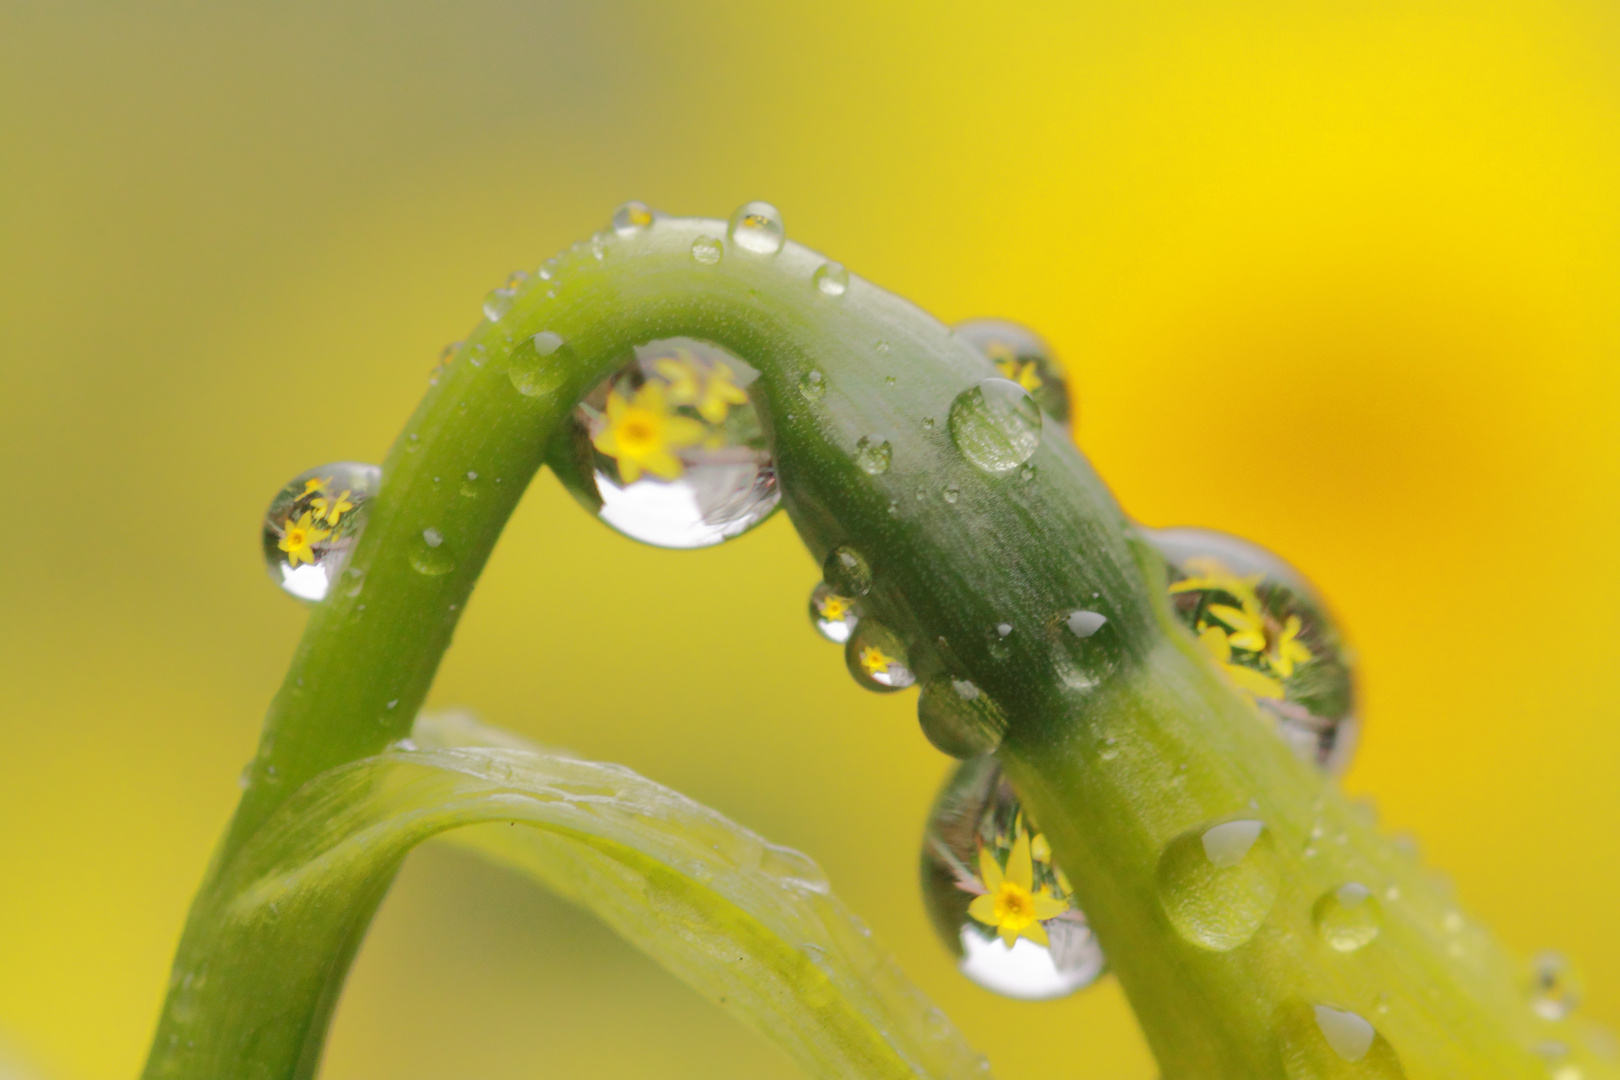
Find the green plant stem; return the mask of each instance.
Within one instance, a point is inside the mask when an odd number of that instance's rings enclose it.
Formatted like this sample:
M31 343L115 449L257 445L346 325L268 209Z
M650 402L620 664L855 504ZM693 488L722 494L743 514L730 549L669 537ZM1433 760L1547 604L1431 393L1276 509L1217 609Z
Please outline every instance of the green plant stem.
M794 244L767 256L730 245L715 265L693 260L693 240L724 235L720 222L661 218L653 228L578 247L495 324L483 324L425 399L389 456L351 582L314 610L289 674L270 711L248 789L199 900L182 949L208 950L210 898L244 844L291 792L326 770L377 753L406 734L496 537L570 408L640 342L675 336L701 337L734 351L755 366L788 511L816 559L841 543L860 549L876 575L865 609L907 640L920 679L942 671L975 681L1007 714L1006 768L1047 831L1169 1080L1244 1080L1275 1076L1542 1077L1548 1067L1531 1046L1564 1033L1529 1013L1513 963L1423 872L1372 831L1318 774L1292 757L1179 628L1164 602L1161 566L1068 438L1050 428L1031 462L1035 475L981 473L955 450L946 422L954 396L995 371L937 320L857 278L836 298L811 281L823 258ZM1171 840L1225 819L1263 820L1279 884L1263 926L1239 947L1215 952L1180 935L1166 916L1157 869ZM1380 940L1349 956L1328 950L1311 928L1311 904L1322 892L1353 880L1376 890L1385 912ZM1326 1057L1310 1011L1321 1004L1370 1019L1387 1045L1357 1064ZM323 990L305 1018L316 1046L349 956L322 959ZM1106 614L1107 629L1084 644L1066 638L1062 617L1080 607ZM893 466L872 476L854 464L860 437L888 439ZM536 368L530 338L540 330L559 334L568 346ZM798 383L812 369L825 374L826 396L808 401ZM991 627L1011 624L1006 657L992 652ZM212 977L253 981L222 956ZM531 397L514 389L513 365L529 369ZM1587 1077L1617 1074L1575 1051ZM162 1069L158 1045L149 1076L186 1075ZM355 942L371 911L355 915ZM309 1075L312 1058L285 1075ZM427 529L443 542L424 550Z

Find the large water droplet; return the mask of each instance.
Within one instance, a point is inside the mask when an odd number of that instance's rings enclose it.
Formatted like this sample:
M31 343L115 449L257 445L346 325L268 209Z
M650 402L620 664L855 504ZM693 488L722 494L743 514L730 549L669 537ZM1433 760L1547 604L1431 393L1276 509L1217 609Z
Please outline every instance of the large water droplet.
M862 470L871 475L880 475L888 470L892 461L892 448L888 440L878 436L863 436L857 442L855 452L855 461Z
M288 593L307 602L324 600L342 572L367 520L369 503L378 491L382 471L374 465L341 461L301 473L278 492L267 509L262 528L262 547L271 578Z
M715 345L690 339L670 339L638 346L625 366L594 388L574 411L565 443L568 458L555 463L559 477L584 505L619 532L652 545L673 548L702 548L742 534L762 522L776 508L780 496L775 469L757 409L748 391L759 373L738 358Z
M814 273L812 279L818 290L824 295L831 297L840 297L848 290L849 274L842 264L830 262L822 264Z
M958 395L949 411L949 428L955 444L967 459L982 470L994 473L1009 471L1028 461L1039 445L1042 423L1040 409L1022 386L1005 379L986 379Z
M551 331L542 331L519 343L513 350L509 359L508 376L514 388L521 394L531 397L547 397L557 392L568 380L571 351L562 337Z
M1071 406L1064 369L1047 343L1028 328L1007 320L983 318L963 321L953 327L955 332L993 362L999 374L1028 391L1048 417L1064 425L1070 424Z
M948 674L941 674L928 679L922 687L918 701L919 720L925 735L935 747L952 756L967 759L995 752L1006 730L1006 718L999 706L973 682Z
M1071 884L1053 862L1048 841L1023 809L995 758L983 757L962 763L946 781L931 812L924 838L922 885L925 906L938 933L966 976L982 987L1015 999L1040 1000L1062 997L1095 982L1105 970L1105 959L1082 913L1074 906Z
M1260 821L1245 819L1201 827L1180 835L1168 844L1159 861L1156 878L1160 903L1173 928L1188 941L1213 951L1229 951L1248 941L1264 922L1276 898L1281 874L1270 835Z
M1373 942L1380 932L1382 920L1380 904L1367 887L1354 881L1324 893L1313 906L1312 917L1318 934L1327 945L1340 952L1354 952Z
M823 578L839 594L854 597L863 596L870 590L874 577L867 561L853 546L841 545L832 550L823 563Z
M701 265L715 265L722 259L723 249L721 241L717 238L704 235L697 238L692 242L691 251L693 259Z
M815 587L810 597L809 612L812 624L823 637L830 641L841 644L846 643L860 620L856 599L838 594L824 581Z
M1556 1021L1566 1019L1579 1007L1583 996L1583 985L1581 977L1567 956L1555 950L1543 950L1531 959L1529 980L1531 1008L1545 1019Z
M1337 775L1348 765L1358 733L1351 668L1338 630L1320 598L1298 572L1270 553L1246 541L1210 530L1179 528L1141 531L1168 563L1172 607L1239 690L1251 697L1300 756Z
M757 201L744 204L732 215L729 225L729 235L734 244L744 250L757 254L769 255L774 254L782 248L785 240L785 228L779 211L772 204Z
M893 630L868 618L862 618L845 644L846 666L859 685L878 692L894 692L913 685L916 679L910 667L906 645Z
M654 214L646 204L636 201L629 201L617 208L613 215L611 223L614 230L619 236L628 236L645 229L653 224Z
M1404 1071L1393 1049L1368 1020L1357 1012L1320 1003L1310 1004L1295 1001L1286 1005L1279 1011L1278 1036L1280 1054L1288 1080L1404 1080Z

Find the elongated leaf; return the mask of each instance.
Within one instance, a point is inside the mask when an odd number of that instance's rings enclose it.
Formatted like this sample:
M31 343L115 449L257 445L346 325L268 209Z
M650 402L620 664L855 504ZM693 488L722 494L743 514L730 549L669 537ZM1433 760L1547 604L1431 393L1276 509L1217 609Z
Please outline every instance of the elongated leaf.
M170 1011L178 1020L150 1075L284 1078L293 1059L297 1076L312 1076L340 980L379 895L412 845L439 833L522 871L597 915L680 977L776 1042L816 1077L981 1078L988 1068L947 1021L873 944L868 930L835 899L818 867L803 854L771 844L713 811L622 768L551 754L461 718L422 719L414 730L418 748L396 750L323 773L286 801L225 870L221 905L211 913L214 965L229 957L228 973L190 965L183 947ZM252 1022L207 1024L187 1000L199 1001ZM221 1031L249 1032L226 1042L215 1037Z

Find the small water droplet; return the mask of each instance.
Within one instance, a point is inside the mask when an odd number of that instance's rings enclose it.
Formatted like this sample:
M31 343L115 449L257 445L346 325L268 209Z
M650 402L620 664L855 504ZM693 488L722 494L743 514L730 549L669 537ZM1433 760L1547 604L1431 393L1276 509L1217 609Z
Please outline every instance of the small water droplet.
M1579 974L1566 955L1554 950L1543 950L1531 959L1529 982L1531 1007L1536 1014L1548 1020L1556 1021L1568 1018L1579 1006L1583 997L1583 984Z
M1038 447L1041 436L1041 412L1031 396L1019 385L1006 379L993 378L984 380L958 395L950 409L949 424L952 437L958 448L971 463L984 471L995 473L1011 470L1028 461Z
M487 350L485 346L479 343L475 343L467 347L466 354L469 361L474 367L482 367L487 359Z
M644 203L632 200L623 204L615 210L611 220L612 227L619 236L628 236L645 229L653 224L654 214Z
M1237 820L1191 830L1170 841L1160 858L1156 878L1161 906L1173 927L1185 939L1211 951L1226 952L1248 941L1264 922L1276 898L1281 873L1270 834L1258 820Z
M547 397L559 391L567 381L571 351L561 336L551 331L542 331L519 343L512 351L507 373L512 386L521 394L528 397Z
M1379 903L1365 886L1355 882L1349 882L1323 894L1313 906L1312 919L1319 936L1332 948L1340 952L1355 952L1376 939L1381 929L1382 916Z
M559 478L586 508L620 533L656 546L672 548L707 547L742 534L768 518L780 499L775 466L757 407L749 391L759 373L735 355L711 343L679 337L640 345L621 368L598 384L574 410L564 449L551 455Z
M439 356L439 362L440 366L449 366L453 361L456 354L463 344L463 341L454 341L444 346Z
M490 322L498 322L511 308L515 300L516 294L514 290L503 287L492 290L486 297L483 304L483 313Z
M835 298L843 296L847 290L849 282L849 274L841 264L834 262L823 263L814 273L812 280L819 291L824 295Z
M871 475L880 475L888 470L892 461L892 449L889 441L879 436L864 436L857 442L855 456L856 462L862 470Z
M954 504L959 500L960 494L960 489L954 486L947 486L942 493L942 497L947 504Z
M451 572L454 568L453 556L446 544L443 536L436 528L428 527L412 543L409 557L412 567L420 573L427 576L440 576Z
M859 622L859 612L856 600L837 593L823 581L815 587L810 596L809 612L812 625L827 640L841 644L846 642Z
M1019 471L1020 479L1026 482L1033 481L1037 474L1037 470L1035 466L1031 464L1025 464Z
M971 758L995 752L1006 730L1006 718L999 706L972 681L947 674L939 674L923 683L918 702L919 721L926 737L939 750L954 757Z
M779 211L772 204L756 201L744 204L732 215L729 225L729 235L733 243L740 248L755 254L773 255L782 249L785 239L785 228Z
M1070 632L1080 639L1089 638L1104 626L1108 621L1107 617L1098 612L1087 610L1078 610L1069 614L1065 620L1065 624Z
M820 370L812 370L805 373L799 380L799 389L802 396L810 402L818 402L824 397L826 390L826 378Z
M1001 623L991 628L987 636L989 652L996 660L1004 660L1010 657L1012 651L1009 639L1013 633L1014 628L1009 623Z
M923 847L923 899L931 921L965 976L992 992L1023 1000L1046 1000L1063 997L1094 983L1105 970L1106 960L1082 912L1075 907L1071 884L1054 863L1047 839L1025 812L994 757L981 757L962 763L945 782L930 814Z
M922 426L924 430L932 431L936 425L935 418L931 416L925 416L922 420Z
M974 319L955 324L953 331L992 362L1000 376L1018 384L1029 392L1046 415L1061 425L1069 425L1071 408L1066 377L1062 366L1048 344L1032 331L1016 323L998 319Z
M1290 1080L1403 1080L1405 1073L1392 1047L1363 1016L1353 1011L1322 1004L1312 1004L1296 1001L1284 1006L1279 1012L1278 1039L1285 1076Z
M832 550L824 561L823 576L826 583L840 595L855 597L863 596L870 590L873 580L872 571L866 559L853 546L841 545Z
M897 385L897 377L890 375L884 377L885 385L892 387Z
M554 278L558 265L556 258L549 258L543 262L537 272L537 275L541 281L549 281Z
M261 531L262 550L271 578L293 597L312 602L323 600L344 570L369 516L369 505L380 487L381 471L376 465L340 461L301 473L278 492L267 509Z
M908 653L904 643L892 630L868 618L860 620L846 643L846 665L858 684L866 688L880 692L892 692L911 686L916 680L909 666Z
M704 265L714 265L720 261L723 253L723 247L721 241L717 238L704 235L697 237L693 242L691 248L692 258L698 263Z

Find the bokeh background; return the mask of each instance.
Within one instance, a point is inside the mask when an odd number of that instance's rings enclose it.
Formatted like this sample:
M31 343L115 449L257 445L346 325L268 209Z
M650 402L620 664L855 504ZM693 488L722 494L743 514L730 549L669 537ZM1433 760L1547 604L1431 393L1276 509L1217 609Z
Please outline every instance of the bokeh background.
M775 5L718 0L496 0L226 4L8 0L0 5L0 467L11 494L0 531L0 1056L50 1080L130 1077L139 1068L179 927L304 617L260 567L255 524L271 494L297 471L333 459L379 460L422 390L441 346L470 328L485 290L600 227L622 199L722 217L746 198L775 201L793 235L948 320L991 313L1023 320L1051 338L1076 375L1080 442L1137 518L1224 527L1284 552L1329 595L1359 650L1367 730L1346 787L1369 795L1515 949L1567 949L1586 968L1591 1016L1620 1023L1620 730L1620 511L1620 10L1609 0L1287 0ZM948 764L917 733L911 697L863 694L803 616L816 572L783 518L719 550L663 553L617 538L542 477L500 542L432 696L544 741L629 765L821 860L842 894L1009 1080L1051 1076L1149 1080L1153 1069L1113 984L1050 1005L1007 1003L965 983L931 935L916 892L915 858L925 809ZM788 1078L791 1064L579 913L457 852L415 854L365 946L337 1019L325 1074L333 1080L532 1077Z

